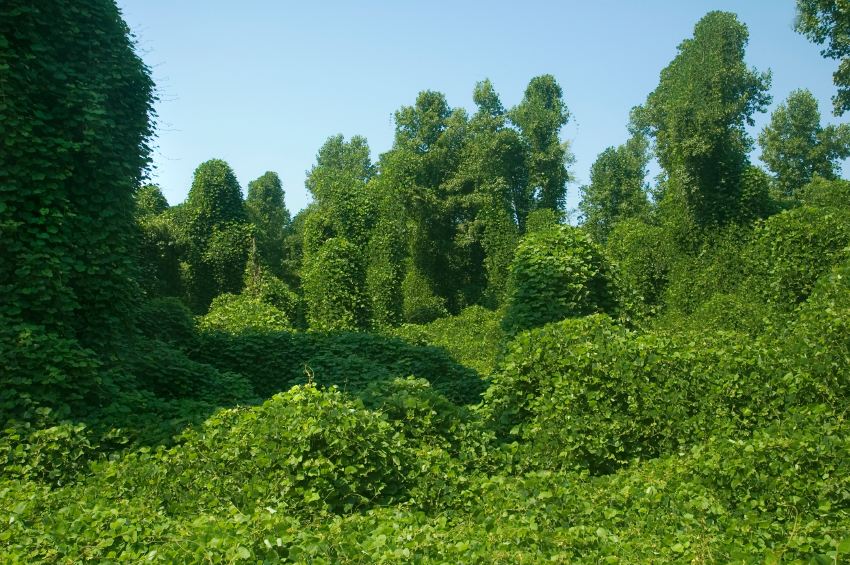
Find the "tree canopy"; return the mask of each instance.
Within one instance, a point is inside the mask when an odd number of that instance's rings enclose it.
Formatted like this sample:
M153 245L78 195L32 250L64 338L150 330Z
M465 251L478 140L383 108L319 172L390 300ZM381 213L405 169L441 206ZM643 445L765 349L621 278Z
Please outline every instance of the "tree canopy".
M778 106L771 116L771 122L762 131L758 138L762 151L760 158L775 175L775 183L780 192L787 196L795 195L817 175L827 180L835 180L840 169L838 160L850 157L850 127L846 124L822 127L817 101L808 89L798 89L790 94L787 100Z
M645 104L633 110L632 127L653 137L655 141L655 153L671 184L680 191L696 222L703 226L725 224L739 216L742 191L741 181L748 164L748 156L752 142L745 129L745 125L753 125L753 113L765 111L772 98L767 92L771 81L770 72L760 73L745 66L744 55L749 36L746 26L739 22L734 14L716 11L708 14L695 25L693 38L679 44L677 57L662 71L659 86L649 95Z

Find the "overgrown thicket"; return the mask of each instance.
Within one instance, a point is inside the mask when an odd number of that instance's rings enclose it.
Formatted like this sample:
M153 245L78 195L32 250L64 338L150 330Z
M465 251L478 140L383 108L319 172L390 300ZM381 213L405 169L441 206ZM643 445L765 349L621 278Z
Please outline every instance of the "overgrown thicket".
M270 171L242 190L232 168L216 158L199 165L186 201L173 206L144 178L153 126L153 84L113 0L5 3L0 10L0 241L0 562L5 563L768 563L841 563L850 557L850 381L850 182L839 179L839 160L850 154L846 126L822 126L817 103L806 89L791 94L758 137L767 171L749 160L754 141L745 126L769 104L770 75L746 66L747 29L733 13L711 12L699 22L642 106L634 109L626 142L601 153L581 194L581 225L567 225L564 207L571 155L558 133L570 117L557 82L549 74L532 79L520 104L505 110L489 80L476 84L472 117L429 90L397 112L394 147L373 163L365 138L330 136L305 180L314 203L291 218L278 175ZM834 3L799 1L801 30L840 47L843 16ZM663 169L655 184L644 178L652 156Z

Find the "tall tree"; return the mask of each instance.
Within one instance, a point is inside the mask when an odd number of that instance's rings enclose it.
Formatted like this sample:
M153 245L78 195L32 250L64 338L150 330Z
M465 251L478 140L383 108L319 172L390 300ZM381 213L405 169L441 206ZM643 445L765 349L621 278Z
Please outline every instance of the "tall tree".
M655 153L668 176L668 183L680 192L694 221L700 226L721 225L739 217L743 193L742 178L749 164L747 155L753 144L744 127L753 124L752 114L765 111L772 98L767 94L771 77L770 72L760 73L747 67L744 61L745 47L748 41L748 30L734 14L716 11L708 14L696 24L693 38L684 41L678 48L678 55L662 72L658 88L650 94L644 106L635 108L632 115L633 128L655 137Z
M797 0L797 17L795 23L795 29L806 36L811 41L818 44L828 43L827 47L820 52L824 58L840 59L839 69L833 74L833 82L838 88L838 92L833 98L834 114L840 116L850 108L850 6L846 0Z
M358 246L365 245L374 219L374 211L369 199L366 185L375 173L370 157L370 150L366 139L356 135L348 141L340 134L329 138L319 151L316 164L309 170L305 185L314 198L305 226L305 252L314 252L327 239L341 237Z
M185 237L189 246L187 290L191 307L198 313L205 313L213 299L220 294L227 292L237 294L241 291L251 235L248 224L240 187L232 170L224 161L213 159L202 164L196 170L186 204Z
M451 109L441 93L426 91L420 93L414 106L403 107L395 113L396 133L392 149L380 156L381 185L405 211L408 233L409 254L412 260L405 276L415 277L418 283L404 288L417 288L416 293L431 293L448 302L451 311L456 311L482 290L481 279L468 268L468 255L476 249L474 239L466 238L458 232L466 232L471 227L469 209L474 182L455 182L469 135L469 121L464 109Z
M562 209L566 198L566 185L570 178L567 168L571 155L566 144L559 141L560 130L569 121L569 111L563 101L563 91L552 75L542 75L531 80L526 90L522 101L508 113L511 122L519 128L527 148L527 164L529 184L529 196L533 198L534 208Z
M75 2L7 0L0 5L0 149L0 317L78 340L99 351L121 342L131 327L131 308L137 290L132 280L133 194L150 160L149 142L153 133L154 86L149 69L136 54L133 37L113 0L82 0Z
M583 226L594 238L597 242L604 244L615 225L624 219L649 216L648 186L645 180L650 155L648 151L648 141L641 135L637 135L618 148L610 147L600 154L591 168L591 184L581 187L582 198L579 207L583 215Z
M273 274L277 276L284 276L284 240L286 227L291 221L290 214L285 205L284 198L284 193L280 179L275 172L267 172L255 181L251 181L248 185L248 193L245 204L248 219L256 228L257 247L261 260L268 264Z
M838 160L850 157L850 126L846 124L823 127L817 101L808 89L800 89L791 93L786 101L773 112L770 124L764 128L758 138L762 151L761 159L775 175L775 185L787 196L796 195L816 174L827 180L835 180L840 169Z

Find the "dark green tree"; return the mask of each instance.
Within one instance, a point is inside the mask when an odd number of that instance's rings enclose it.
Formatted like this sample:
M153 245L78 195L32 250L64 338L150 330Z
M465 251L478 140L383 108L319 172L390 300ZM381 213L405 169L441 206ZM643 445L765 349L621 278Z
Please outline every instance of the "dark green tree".
M486 283L483 268L483 251L474 234L474 203L471 198L475 187L474 182L462 182L456 176L463 159L465 146L469 138L469 120L464 110L450 108L442 94L426 90L418 95L415 106L403 107L396 113L396 133L392 150L380 156L381 187L405 212L409 262L405 277L414 277L418 284L403 286L409 289L427 290L446 303L450 311L455 312L465 304L477 302ZM423 297L405 296L405 302L418 301Z
M679 191L694 222L701 227L721 225L739 218L741 209L742 177L749 164L747 155L753 144L745 129L746 124L753 125L752 115L757 111L764 112L771 99L767 93L771 77L770 72L760 73L747 67L744 61L745 47L748 41L748 30L734 14L716 11L708 14L695 26L694 38L685 40L678 48L678 54L671 64L662 71L658 88L650 94L644 106L635 108L632 115L632 127L655 138L655 152L668 178L668 187Z
M149 70L136 53L132 36L113 0L83 0L71 2L9 0L0 5L0 161L0 317L11 323L28 324L78 340L101 352L121 342L132 327L131 309L138 289L133 281L133 194L149 162L149 142L153 134L154 85Z
M257 251L262 259L271 269L275 275L280 276L284 274L284 240L286 228L291 220L290 214L285 205L282 184L277 174L273 172L267 172L255 181L251 181L248 185L248 193L245 204L248 220L255 226Z
M148 184L138 189L135 194L135 208L137 217L156 216L166 211L169 207L167 200L164 196L159 186L154 184Z
M196 169L193 183L185 204L184 237L188 245L187 262L187 290L190 307L198 313L204 313L214 298L223 293L239 294L243 285L243 276L252 237L239 185L231 168L224 161L213 159L202 164Z
M642 135L636 135L625 144L616 148L611 147L602 152L590 169L591 184L580 188L582 199L579 206L583 216L583 226L597 242L605 244L615 225L625 219L632 218L649 217L650 205L647 195L649 187L645 181L649 159L648 142Z
M837 126L829 125L825 128L821 126L821 117L817 101L808 89L800 89L791 93L786 102L778 106L772 115L770 124L764 128L758 138L762 151L761 159L775 175L774 183L784 196L798 195L799 191L817 175L826 180L835 180L840 169L838 160L850 157L850 125L844 124Z
M795 23L795 29L806 36L810 41L821 45L827 42L827 47L820 52L824 58L840 59L839 69L833 74L833 82L838 88L838 92L833 98L834 114L840 116L850 108L850 12L846 0L797 0L797 17Z

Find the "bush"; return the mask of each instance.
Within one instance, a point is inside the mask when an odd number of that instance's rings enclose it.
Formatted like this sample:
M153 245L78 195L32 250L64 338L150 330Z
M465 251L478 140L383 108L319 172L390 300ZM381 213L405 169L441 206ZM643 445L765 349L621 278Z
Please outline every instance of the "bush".
M0 422L11 418L38 421L47 425L67 418L72 415L86 414L91 407L107 403L121 394L121 386L127 379L120 374L109 369L92 350L84 348L75 340L48 333L41 327L24 324L13 324L0 316Z
M568 226L562 226L532 233L522 240L516 251L508 282L508 297L502 326L509 335L569 317L613 310L616 306L609 277L609 267L594 243L580 229Z
M690 316L675 318L676 313L665 314L654 326L662 328L675 329L693 333L719 331L741 332L754 338L765 331L767 324L784 318L774 308L750 294L743 295L737 292L729 293L716 293L708 300L700 305Z
M96 457L98 445L90 430L83 424L73 424L66 421L59 425L39 430L27 423L13 421L8 423L0 439L0 462L3 469L2 477L36 481L56 487L75 483L80 475L88 471L90 461Z
M458 316L441 318L425 325L406 324L388 332L391 336L402 339L414 345L425 345L445 348L454 359L484 376L491 374L495 370L506 337L499 323L500 312L488 310L480 306L471 306L462 311Z
M141 339L136 342L133 353L127 364L127 369L135 376L139 386L153 393L158 397L164 399L191 399L220 406L232 406L239 403L249 403L255 398L250 382L240 375L233 372L221 372L209 365L192 361L183 352L158 341Z
M175 298L160 298L143 301L136 310L135 325L143 336L151 340L158 340L179 348L191 347L195 343L196 337L195 325L191 314L182 302Z
M748 336L720 332L678 333L667 336L653 333L635 334L614 325L603 315L565 321L524 333L512 342L501 373L495 375L485 398L505 439L521 441L520 468L524 459L549 468L587 469L594 473L607 473L634 458L646 458L681 451L712 436L746 438L754 428L767 426L790 410L812 404L845 405L850 386L846 376L850 361L848 353L847 287L832 292L847 302L835 311L813 305L814 316L804 311L784 336L754 340Z
M290 331L292 327L289 317L285 312L257 298L244 294L240 295L222 294L213 300L208 313L198 319L198 328L203 331L214 331L235 333L250 332L277 332Z
M624 290L637 295L648 310L660 305L662 294L667 284L669 269L669 263L663 242L663 230L659 227L651 225L636 219L628 219L617 224L608 240L606 250L613 262L617 264L620 275L620 282Z
M664 305L666 309L689 315L711 299L715 293L744 293L748 291L746 282L754 271L748 248L753 238L752 229L732 225L705 238L697 254L691 255L682 255L671 261L667 277L669 281L664 293Z
M358 401L347 400L339 391L323 392L312 386L294 388L253 409L221 411L206 421L200 429L186 432L181 445L168 450L160 450L149 465L136 465L133 456L118 464L124 484L144 484L143 477L157 465L165 470L158 487L171 495L162 497L169 511L183 513L201 507L211 513L227 513L232 506L247 514L270 507L293 513L338 512L372 504L386 504L403 497L405 468L395 461L408 460L404 439L377 414L365 410Z
M771 217L757 229L752 252L755 272L759 278L752 283L760 288L765 299L779 308L788 310L805 301L817 279L835 265L847 259L850 240L850 216L843 212L814 208L803 206Z
M816 175L811 182L802 188L801 202L807 206L825 208L833 210L847 210L850 205L850 181L842 179L828 180Z
M444 298L436 295L429 280L414 266L412 261L408 261L407 272L402 282L401 289L403 299L402 304L403 319L406 323L421 324L426 324L438 319L449 315Z

